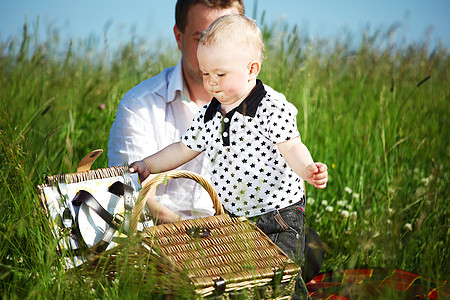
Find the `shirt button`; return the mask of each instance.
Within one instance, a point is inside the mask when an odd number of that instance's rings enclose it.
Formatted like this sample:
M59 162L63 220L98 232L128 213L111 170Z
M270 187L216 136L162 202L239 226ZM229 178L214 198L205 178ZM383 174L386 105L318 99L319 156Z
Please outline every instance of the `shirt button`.
M223 136L226 137L228 136L228 133L227 132L223 132Z
M229 121L229 120L226 116L224 119L225 124L226 123L230 122Z

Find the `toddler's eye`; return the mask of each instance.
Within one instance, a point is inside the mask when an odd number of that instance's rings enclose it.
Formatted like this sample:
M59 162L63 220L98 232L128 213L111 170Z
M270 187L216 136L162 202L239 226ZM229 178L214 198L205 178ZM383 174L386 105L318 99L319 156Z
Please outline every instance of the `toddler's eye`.
M220 77L221 77L225 76L225 74L216 74Z
M208 76L209 74L210 73L206 73L202 72L203 77L204 76Z

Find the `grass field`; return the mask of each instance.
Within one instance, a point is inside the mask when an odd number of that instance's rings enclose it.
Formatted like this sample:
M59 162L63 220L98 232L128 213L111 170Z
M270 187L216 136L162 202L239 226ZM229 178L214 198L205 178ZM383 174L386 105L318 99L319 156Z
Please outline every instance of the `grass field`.
M263 27L267 51L260 79L282 93L298 108L298 127L304 141L316 160L325 162L329 167L329 186L323 191L308 187L307 224L318 231L326 245L326 257L321 271L371 267L403 270L416 273L440 283L449 279L449 155L450 63L449 50L442 46L431 49L427 43L406 45L390 39L390 32L376 31L361 34L362 40L356 47L350 37L312 41L297 28L281 25L277 27ZM34 31L25 25L22 37L0 41L0 293L6 298L123 298L136 296L135 291L116 285L109 286L86 281L62 271L48 225L39 206L35 185L42 183L45 175L74 172L79 161L91 150L99 148L107 149L108 136L118 103L125 92L139 82L176 63L179 54L176 49L144 43L138 38L114 51L96 40L65 42L55 29L49 29L50 37L44 41L38 40ZM105 153L94 163L93 168L107 167L107 159Z

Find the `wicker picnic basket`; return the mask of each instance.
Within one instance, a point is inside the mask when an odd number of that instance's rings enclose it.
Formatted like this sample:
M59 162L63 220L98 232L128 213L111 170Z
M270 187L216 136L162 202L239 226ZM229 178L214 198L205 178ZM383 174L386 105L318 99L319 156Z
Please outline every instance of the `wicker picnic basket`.
M181 178L189 178L198 182L210 195L217 215L210 217L188 220L146 228L142 235L144 244L150 249L154 250L168 261L174 269L184 274L195 288L196 295L202 297L246 289L248 290L260 286L294 283L293 279L301 269L258 228L245 218L232 218L223 212L222 206L215 190L204 178L192 172L176 170L161 174L152 179L141 191L132 215L131 228L135 224L142 212L143 206L140 198L145 199L147 193L149 193L159 185L170 179Z
M190 291L192 296L199 298L223 294L250 293L265 291L266 296L278 298L288 297L293 290L295 276L300 273L300 268L256 226L245 218L232 218L225 214L216 192L209 182L199 175L191 172L175 170L158 175L144 185L138 196L131 215L128 237L114 247L87 257L79 257L79 261L68 271L76 272L86 278L101 278L111 282L119 281L130 282L138 288L151 287L151 292L167 295L180 295L180 290ZM137 229L142 217L147 195L159 185L176 178L188 178L196 181L209 193L216 212L215 216L188 220ZM86 170L71 174L53 176L47 178L48 183L39 187L43 199L45 200L43 189L59 181L76 182L102 178L120 178L129 172L126 166L94 170Z
M75 173L68 173L46 176L44 183L36 186L41 206L49 221L52 232L57 242L57 249L61 256L64 268L70 269L86 262L95 254L115 247L119 238L126 238L123 228L129 228L129 221L137 194L133 187L130 173L127 165L91 170L91 166L94 161L104 150L99 149L91 152L81 161ZM81 194L92 196L86 203L73 201ZM97 205L97 210L92 207L91 203ZM140 228L142 228L142 222L139 222Z

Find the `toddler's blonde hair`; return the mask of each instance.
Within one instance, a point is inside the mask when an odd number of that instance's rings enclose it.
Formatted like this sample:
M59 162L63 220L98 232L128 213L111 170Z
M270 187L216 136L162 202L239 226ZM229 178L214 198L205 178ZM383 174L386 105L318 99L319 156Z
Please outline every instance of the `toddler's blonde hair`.
M222 16L214 21L202 34L199 45L210 46L221 42L230 43L247 51L253 59L257 59L261 62L263 58L264 46L261 31L253 20L244 15L236 14Z

